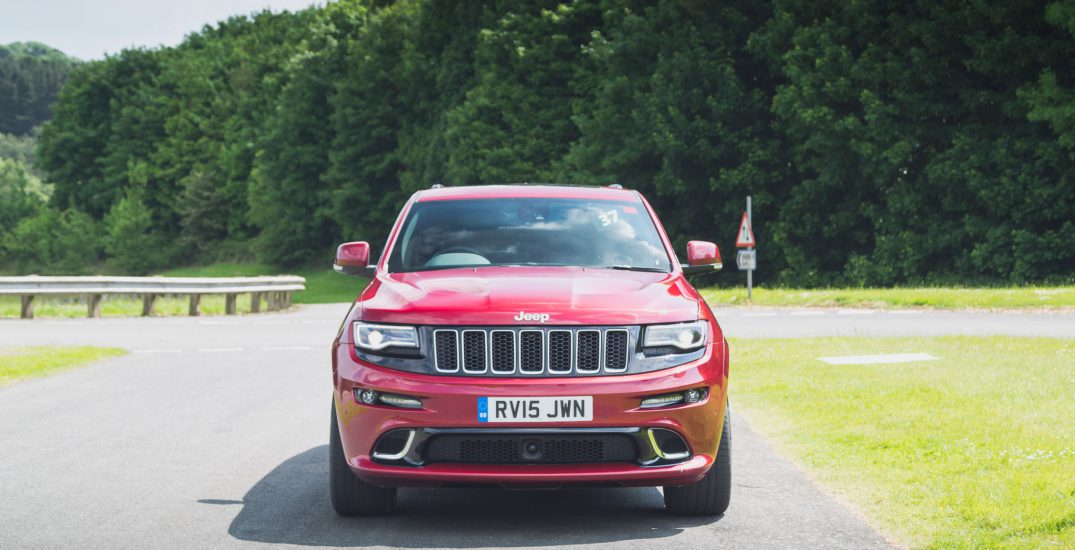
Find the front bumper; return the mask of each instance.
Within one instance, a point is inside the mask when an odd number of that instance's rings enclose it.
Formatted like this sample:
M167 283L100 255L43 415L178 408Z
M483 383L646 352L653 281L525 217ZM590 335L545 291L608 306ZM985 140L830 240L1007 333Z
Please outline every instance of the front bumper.
M362 362L349 344L339 344L334 351L335 402L344 454L354 473L365 482L382 486L500 485L515 486L588 485L654 486L687 484L700 480L712 465L720 441L727 385L727 360L724 342L709 345L700 360L673 368L634 375L561 378L480 378L406 373ZM394 430L413 430L421 436L427 429L476 431L549 430L635 431L641 436L651 428L669 429L682 437L690 452L670 465L667 460L644 463L612 462L560 464L513 464L429 463L417 465L378 460L371 455L379 437ZM480 423L477 417L478 397L531 397L583 395L593 396L593 421L564 423ZM700 387L709 388L708 397L697 403L658 409L641 409L640 402L645 397ZM423 409L406 409L355 402L355 387L421 398ZM640 443L640 455L647 453Z

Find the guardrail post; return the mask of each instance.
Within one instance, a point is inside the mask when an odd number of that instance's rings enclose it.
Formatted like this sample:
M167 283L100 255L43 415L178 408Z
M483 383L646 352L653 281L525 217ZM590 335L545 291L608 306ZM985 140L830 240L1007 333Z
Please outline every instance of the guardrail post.
M225 294L225 315L236 315L236 304L237 294L233 293Z
M268 311L275 311L279 309L279 296L277 292L273 291L268 293Z
M148 317L152 315L153 310L157 296L158 295L152 294L144 294L143 297L143 301L142 316Z
M101 301L101 294L90 294L88 297L88 318L97 318L101 316L101 309L100 305Z
M33 319L34 314L33 307L34 295L23 295L21 298L21 311L20 315L22 319Z
M261 309L261 292L251 292L251 313L259 313Z
M287 308L291 307L292 303L292 292L288 291L284 293L284 307Z
M189 307L188 312L189 316L200 316L200 304L201 294L191 294L189 300Z

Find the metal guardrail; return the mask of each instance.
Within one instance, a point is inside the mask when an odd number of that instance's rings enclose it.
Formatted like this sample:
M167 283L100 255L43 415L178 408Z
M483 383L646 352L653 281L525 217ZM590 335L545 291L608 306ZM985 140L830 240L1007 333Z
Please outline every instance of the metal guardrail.
M236 296L241 293L251 293L251 312L261 312L261 302L265 298L269 312L291 306L292 292L305 290L305 278L296 276L226 277L216 278L168 277L118 277L96 276L78 277L56 276L23 276L19 277L0 277L0 295L21 295L21 318L32 319L35 295L87 295L88 317L99 317L101 297L105 295L143 295L143 316L151 315L156 299L163 295L190 295L189 315L199 316L201 296L209 294L225 294L225 314L236 314Z

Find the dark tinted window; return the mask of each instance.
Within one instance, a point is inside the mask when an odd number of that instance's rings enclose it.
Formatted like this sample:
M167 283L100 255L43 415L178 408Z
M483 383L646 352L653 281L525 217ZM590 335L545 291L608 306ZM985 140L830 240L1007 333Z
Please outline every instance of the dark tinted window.
M641 203L557 198L503 198L417 202L413 205L389 259L389 271L396 272L490 265L572 266L597 267L613 266L670 271L670 262L652 220Z

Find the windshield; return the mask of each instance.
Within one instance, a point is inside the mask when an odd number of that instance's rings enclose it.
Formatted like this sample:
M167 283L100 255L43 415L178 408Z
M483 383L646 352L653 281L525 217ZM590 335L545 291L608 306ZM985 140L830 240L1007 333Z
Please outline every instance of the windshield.
M653 222L641 203L563 198L498 198L417 202L413 205L389 259L389 272L403 272L464 267L493 266L562 266L605 267L665 272L670 271L670 261Z

